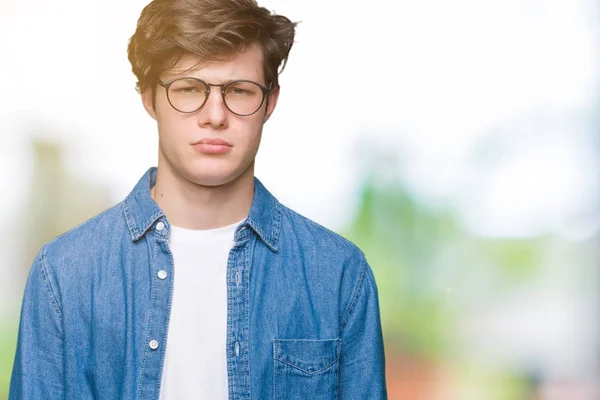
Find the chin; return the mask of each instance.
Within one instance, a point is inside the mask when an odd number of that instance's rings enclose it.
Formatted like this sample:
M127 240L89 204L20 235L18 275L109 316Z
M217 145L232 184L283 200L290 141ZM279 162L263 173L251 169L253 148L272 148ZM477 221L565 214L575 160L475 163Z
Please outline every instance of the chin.
M245 170L240 171L230 170L209 170L206 168L199 168L197 167L187 171L186 176L190 181L198 185L214 187L226 185L235 181L242 176Z
M202 186L213 187L217 187L225 185L232 182L234 180L228 177L216 176L209 176L203 175L201 176L195 176L191 181L196 184Z
M243 177L253 173L253 160L215 159L187 159L184 157L176 157L177 162L166 162L170 165L171 173L190 182L201 186L216 187L230 184Z

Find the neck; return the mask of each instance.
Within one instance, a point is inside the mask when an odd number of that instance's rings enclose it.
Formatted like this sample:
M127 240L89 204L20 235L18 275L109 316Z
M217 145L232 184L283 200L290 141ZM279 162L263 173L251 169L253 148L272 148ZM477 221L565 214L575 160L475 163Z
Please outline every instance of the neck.
M183 228L199 230L213 229L233 224L242 220L248 216L254 195L254 162L239 177L223 185L213 186L204 186L191 181L178 174L166 165L158 167L156 184L151 190L151 197L164 212L171 225Z

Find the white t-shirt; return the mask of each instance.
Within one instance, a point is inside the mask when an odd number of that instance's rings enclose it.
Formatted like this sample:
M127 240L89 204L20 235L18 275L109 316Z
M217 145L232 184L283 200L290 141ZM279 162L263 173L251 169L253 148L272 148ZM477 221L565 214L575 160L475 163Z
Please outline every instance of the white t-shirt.
M213 400L228 399L228 382L226 357L227 309L226 273L228 256L233 245L234 231L241 222L216 229L204 230L190 230L172 226L169 242L174 261L174 270L173 293L166 351L160 391L160 400L209 399Z

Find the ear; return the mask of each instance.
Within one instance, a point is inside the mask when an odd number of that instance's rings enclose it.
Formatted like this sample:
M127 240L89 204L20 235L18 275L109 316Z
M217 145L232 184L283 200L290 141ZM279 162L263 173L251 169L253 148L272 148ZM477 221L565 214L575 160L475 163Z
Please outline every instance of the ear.
M277 88L271 91L267 96L267 107L263 122L264 123L266 123L268 119L269 119L276 107L280 91L280 86L277 86Z
M154 95L154 91L150 88L145 90L145 91L141 93L141 97L143 105L147 112L152 118L156 120L156 113L154 107L154 101L153 97Z

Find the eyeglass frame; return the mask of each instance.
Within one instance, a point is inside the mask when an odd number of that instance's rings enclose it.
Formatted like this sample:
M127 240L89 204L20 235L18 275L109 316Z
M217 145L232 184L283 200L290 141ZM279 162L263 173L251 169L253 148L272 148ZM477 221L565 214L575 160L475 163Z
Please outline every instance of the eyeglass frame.
M157 79L157 83L164 88L165 88L168 102L173 109L179 112L186 114L194 113L201 109L206 103L210 95L211 86L220 87L220 91L223 103L228 110L232 113L239 116L250 116L258 112L273 89L263 85L254 81L242 79L234 80L221 84L212 84L198 78L192 77L180 77L164 82ZM225 93L226 87L232 84L241 82L252 83L256 85L261 89L263 96L260 104L256 110L249 114L240 114L233 111L227 104L225 97ZM172 104L169 94L169 88L174 82L185 79L199 81L207 87L207 92L203 103L199 107L192 111L181 111Z

